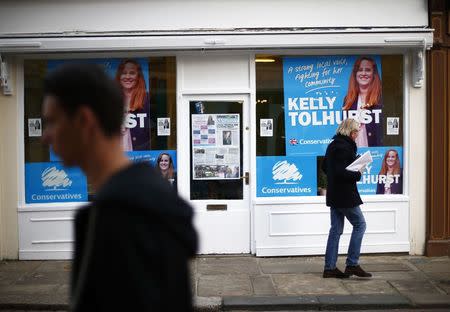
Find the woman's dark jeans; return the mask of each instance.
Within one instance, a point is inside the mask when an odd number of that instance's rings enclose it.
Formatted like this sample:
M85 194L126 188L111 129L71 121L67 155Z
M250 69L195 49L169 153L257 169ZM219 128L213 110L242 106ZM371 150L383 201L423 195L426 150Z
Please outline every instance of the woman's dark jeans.
M366 229L366 223L360 207L358 206L353 208L337 208L331 207L330 209L331 227L329 233L326 250L325 259L325 270L330 270L335 269L338 255L338 250L340 237L343 232L344 224L344 216L352 224L353 228L350 241L346 263L347 266L354 266L358 265L362 240L364 234Z

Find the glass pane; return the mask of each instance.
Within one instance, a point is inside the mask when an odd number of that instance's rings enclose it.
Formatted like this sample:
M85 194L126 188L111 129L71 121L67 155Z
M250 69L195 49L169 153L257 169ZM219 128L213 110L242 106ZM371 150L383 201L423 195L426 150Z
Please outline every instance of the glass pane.
M243 182L241 178L242 174L243 149L242 140L242 102L212 101L190 101L190 139L191 143L190 194L191 199L243 199Z
M43 96L43 80L46 74L60 64L68 62L87 62L102 65L110 77L119 77L120 68L125 68L128 63L138 63L145 83L145 96L142 100L143 106L142 111L131 109L134 105L130 102L130 109L127 115L146 115L142 118L134 118L134 128L125 122L124 127L130 128L130 132L126 131L127 144L123 144L129 158L138 161L148 161L153 165L158 166L159 156L172 159L172 166L169 165L169 170L165 167L160 169L161 173L176 187L176 173L177 169L176 154L176 61L176 57L151 57L147 58L113 58L69 60L25 60L24 65L24 131L26 187L26 203L36 203L28 194L41 190L40 183L41 171L50 166L69 173L68 169L63 167L56 155L45 145L41 141L43 126L41 116ZM79 171L73 173L83 183L84 195L77 198L82 201L92 198L93 192L91 185ZM59 201L50 199L38 201L43 202ZM40 198L54 198L41 196Z
M403 131L404 115L403 108L404 98L403 55L368 55L289 56L271 55L256 55L256 99L257 129L256 133L257 159L257 182L258 187L257 196L308 196L312 194L281 190L275 183L277 177L270 175L274 165L284 161L298 169L303 176L300 182L294 184L317 188L313 195L322 195L326 194L327 180L321 168L326 147L341 120L348 117L358 119L363 125L361 132L367 137L358 140L358 153L371 152L374 162L366 169L358 186L361 194L403 194L402 170L403 164ZM366 79L371 79L365 96L363 82L359 80L353 68L361 68L363 62L371 64L373 75ZM306 162L315 168L311 176L300 169ZM378 71L379 80L370 78L376 76ZM272 189L271 193L262 191Z

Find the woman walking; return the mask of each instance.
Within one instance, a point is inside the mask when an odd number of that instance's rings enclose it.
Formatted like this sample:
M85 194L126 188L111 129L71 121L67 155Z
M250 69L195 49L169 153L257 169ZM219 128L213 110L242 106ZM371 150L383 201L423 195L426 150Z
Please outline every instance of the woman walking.
M358 136L360 125L355 119L346 119L340 124L332 141L328 146L323 164L322 169L327 175L328 185L326 196L326 205L330 207L331 226L326 247L325 264L323 275L324 278L347 278L352 275L363 277L372 277L370 273L364 271L359 265L359 259L362 239L366 228L366 223L360 207L362 202L355 183L361 179L361 172L355 172L344 169L357 158L356 154L357 148L355 141ZM340 236L343 232L344 224L344 217L352 224L353 228L349 246L345 272L340 271L336 266Z

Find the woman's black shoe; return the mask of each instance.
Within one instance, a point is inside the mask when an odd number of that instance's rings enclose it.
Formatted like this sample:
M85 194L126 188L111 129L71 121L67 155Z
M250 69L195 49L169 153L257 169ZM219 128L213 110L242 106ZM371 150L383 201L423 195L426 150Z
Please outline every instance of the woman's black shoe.
M348 278L351 276L348 274L344 273L337 268L336 268L332 270L324 270L323 274L323 278Z
M355 275L359 277L372 277L372 274L365 271L358 265L356 266L347 266L344 273L350 275L348 276Z

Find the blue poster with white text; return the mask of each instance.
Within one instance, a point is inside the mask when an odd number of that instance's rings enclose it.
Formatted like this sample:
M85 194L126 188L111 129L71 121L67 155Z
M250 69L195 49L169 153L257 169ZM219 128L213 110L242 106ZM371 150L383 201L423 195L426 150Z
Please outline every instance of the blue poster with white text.
M315 157L298 157L276 156L261 156L257 158L257 197L294 196L315 196L317 191L316 170L316 161Z
M85 202L88 200L87 187L87 181L85 176L79 168L71 167L64 167L60 162L39 162L35 163L25 163L25 180L26 192L25 197L26 203L64 202Z
M382 145L382 129L381 68L381 58L377 56L364 57L339 55L340 56L321 56L287 57L283 58L283 74L284 96L286 155L304 155L317 156L324 155L327 147L336 131L339 124L346 118L354 118L362 124L362 130L356 145L369 147Z
M372 156L373 162L367 166L362 174L361 179L357 184L358 190L361 195L382 194L386 195L403 193L403 148L399 146L392 146L390 147L381 147L359 148L357 153L362 154L369 150Z

